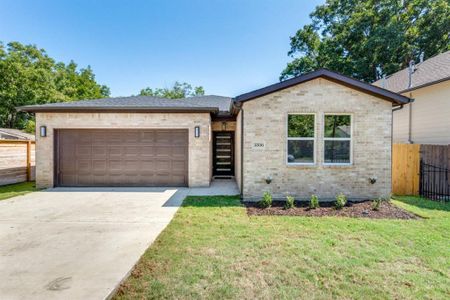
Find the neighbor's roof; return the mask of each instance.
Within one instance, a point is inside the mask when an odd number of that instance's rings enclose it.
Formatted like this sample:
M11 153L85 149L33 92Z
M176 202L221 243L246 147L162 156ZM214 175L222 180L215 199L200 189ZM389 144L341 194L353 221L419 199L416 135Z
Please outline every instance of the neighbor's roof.
M381 79L373 83L373 84L381 87L382 86L387 89L398 93L402 93L448 80L450 79L450 51L448 51L430 58L416 65L412 74L411 81L412 82L411 87L408 87L409 83L409 70L406 68L391 75L386 77L385 79Z
M230 110L232 99L228 97L217 96L213 95L199 96L178 99L170 99L147 96L136 96L126 97L106 98L90 100L85 100L70 102L54 103L38 105L34 105L18 107L18 110L32 112L72 111L166 111L170 112L199 111L223 113L228 113Z
M33 141L35 140L35 136L32 134L27 133L22 131L18 129L6 128L0 128L0 139L1 139L3 135L3 139L5 136L10 136L10 138L8 137L6 138L8 139L13 138L11 139L25 140L29 140Z
M326 69L319 69L319 70L307 73L263 88L247 93L241 95L235 98L235 101L239 102L243 102L257 98L283 89L318 78L325 78L329 80L375 96L392 102L396 105L406 104L410 102L409 98L390 91L346 76Z

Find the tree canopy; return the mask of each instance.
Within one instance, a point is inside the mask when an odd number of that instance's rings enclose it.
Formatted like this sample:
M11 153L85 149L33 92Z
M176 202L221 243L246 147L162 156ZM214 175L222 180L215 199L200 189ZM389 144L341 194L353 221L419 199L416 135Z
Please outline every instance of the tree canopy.
M425 59L450 49L450 5L448 0L327 0L325 4L317 7L310 15L312 22L296 32L290 41L291 49L288 53L293 59L281 73L280 80L287 79L320 68L327 68L370 83L384 75L393 73L406 67L411 59L417 61L422 53Z
M33 120L27 113L20 113L16 111L16 106L50 103L48 102L70 101L82 99L90 99L106 97L110 94L109 88L96 82L94 73L90 67L78 69L77 64L72 61L67 65L61 62L57 62L47 55L46 51L38 48L34 45L24 45L18 42L12 42L5 45L0 41L0 127L21 128L29 127L26 122Z
M165 98L173 99L177 99L196 96L200 96L205 94L204 88L201 86L194 87L190 84L185 82L181 83L176 81L172 87L168 88L157 88L153 89L149 87L145 88L141 90L139 95L144 96L151 96Z

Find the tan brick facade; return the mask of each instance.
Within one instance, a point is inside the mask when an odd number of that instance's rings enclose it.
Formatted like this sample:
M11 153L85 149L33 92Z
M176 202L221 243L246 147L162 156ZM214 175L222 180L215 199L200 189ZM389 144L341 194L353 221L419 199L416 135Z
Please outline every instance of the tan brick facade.
M159 128L189 129L189 167L188 172L189 186L193 187L200 186L207 186L210 184L211 172L211 119L209 113L99 113L36 113L36 126L37 130L44 125L47 127L47 137L40 137L38 131L36 145L36 183L39 188L53 187L54 171L54 129L83 128L133 129L140 128L154 129ZM200 138L194 138L194 126L200 126L201 134Z
M246 200L258 200L264 191L269 191L277 198L283 198L288 193L300 199L308 199L313 194L317 194L321 200L333 200L335 195L342 192L350 199L369 199L388 196L391 190L391 141L392 103L324 79L320 78L243 103L244 115L243 195ZM353 163L349 166L324 166L323 161L323 127L324 113L348 113L352 115L352 147ZM315 151L316 161L315 166L297 166L287 165L287 113L316 113ZM255 148L254 143L265 143L263 150ZM274 180L268 185L264 179L270 175ZM369 183L369 178L376 178L376 184Z

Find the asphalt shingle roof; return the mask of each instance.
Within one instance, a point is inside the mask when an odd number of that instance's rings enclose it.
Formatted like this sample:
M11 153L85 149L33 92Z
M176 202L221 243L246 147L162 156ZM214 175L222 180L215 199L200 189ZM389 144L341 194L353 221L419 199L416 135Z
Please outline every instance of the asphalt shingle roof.
M382 79L375 82L373 84L398 93L402 93L411 90L434 83L450 79L450 50L425 60L421 63L415 65L415 69L412 75L411 87L409 87L409 70L406 68L391 75L386 77L385 81ZM383 86L383 80L385 85Z
M204 96L198 96L179 99L170 99L148 96L137 96L123 97L107 98L88 100L83 100L71 102L53 103L38 105L19 107L20 110L28 111L33 111L49 109L118 109L125 108L150 109L154 108L163 109L197 109L195 108L203 109L207 108L216 109L221 113L226 113L230 112L232 98L212 95L206 95Z

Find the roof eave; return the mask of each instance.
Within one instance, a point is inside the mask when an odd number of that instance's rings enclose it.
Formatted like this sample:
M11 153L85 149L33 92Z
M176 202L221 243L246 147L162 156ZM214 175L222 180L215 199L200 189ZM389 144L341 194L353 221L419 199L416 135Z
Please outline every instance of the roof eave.
M176 113L184 113L188 112L191 113L195 112L214 113L218 113L219 109L216 107L146 107L124 106L120 107L108 106L103 106L99 107L91 106L69 107L65 107L33 106L22 106L15 108L19 111L30 112L72 112L76 113L87 112L113 112L118 113L137 112L141 113L148 112L156 112L161 113L165 112Z
M318 78L324 78L350 87L386 100L390 101L395 105L399 105L406 104L410 102L409 98L385 89L365 83L338 73L325 69L321 69L316 71L315 71L278 83L247 93L241 95L234 98L235 102L245 102L271 93L288 88L292 86Z
M415 90L426 87L440 83L450 80L450 76L441 79L429 82L403 90L402 90L397 93L401 94Z

